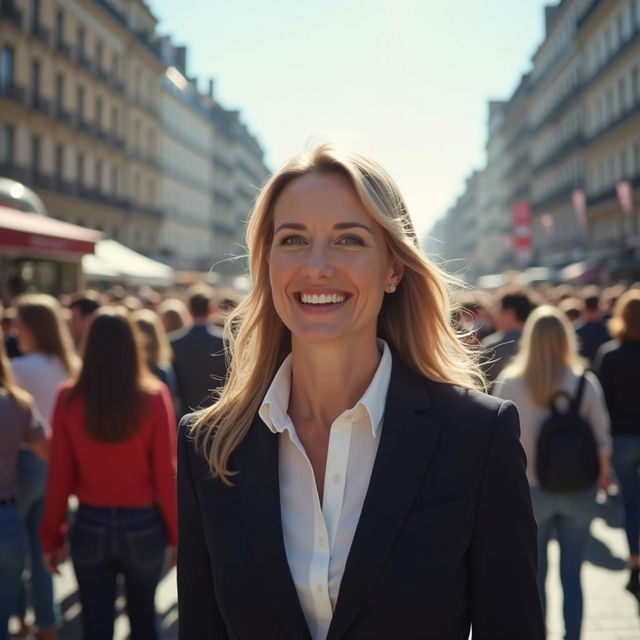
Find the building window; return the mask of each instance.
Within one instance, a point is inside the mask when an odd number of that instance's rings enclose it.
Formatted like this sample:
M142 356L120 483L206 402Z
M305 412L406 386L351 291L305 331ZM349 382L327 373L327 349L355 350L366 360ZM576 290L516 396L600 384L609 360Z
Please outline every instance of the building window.
M56 12L55 29L55 36L56 44L60 45L64 43L64 33L65 15L63 11L59 10Z
M64 103L64 74L60 73L56 75L55 88L55 106L58 113L62 111Z
M85 165L85 161L84 154L80 152L77 156L76 172L76 176L78 184L81 188L84 184Z
M84 57L85 53L85 31L84 27L80 26L77 30L77 40L76 44L77 48L77 52L79 56Z
M118 110L115 106L111 110L111 118L110 116L111 122L111 132L113 135L117 135L118 131Z
M31 140L31 164L32 170L35 175L39 174L41 170L41 141L39 136L33 136Z
M55 166L54 168L56 179L58 183L62 182L64 174L64 145L60 143L56 145L55 152Z
M103 69L103 45L101 41L97 41L95 49L95 59L96 69L100 71Z
M85 112L85 92L83 86L78 86L76 93L76 105L77 113L79 120L84 120Z
M118 190L118 172L117 168L113 167L111 171L111 195L116 196L117 196Z
M37 31L40 25L40 0L31 0L31 25L32 31Z
M14 49L5 45L1 50L0 55L0 92L4 94L9 92L13 86L14 82Z
M31 97L32 101L36 101L40 95L40 75L41 67L39 61L33 61L31 65L30 89Z
M94 177L94 181L95 187L98 192L102 192L102 161L98 159L95 163L94 168L95 173Z
M625 111L626 107L626 79L624 76L619 79L618 84L618 113Z
M102 119L103 121L102 115L103 105L102 98L98 96L95 100L95 123L99 131L102 127Z
M4 125L0 127L0 162L8 164L12 164L14 160L15 146L15 132L14 128L8 125Z

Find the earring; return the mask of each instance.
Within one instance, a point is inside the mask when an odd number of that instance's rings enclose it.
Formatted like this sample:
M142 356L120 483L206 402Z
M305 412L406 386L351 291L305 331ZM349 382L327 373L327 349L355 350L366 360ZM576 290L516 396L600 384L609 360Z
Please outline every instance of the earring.
M394 293L396 290L396 286L393 282L389 284L388 289L388 293Z

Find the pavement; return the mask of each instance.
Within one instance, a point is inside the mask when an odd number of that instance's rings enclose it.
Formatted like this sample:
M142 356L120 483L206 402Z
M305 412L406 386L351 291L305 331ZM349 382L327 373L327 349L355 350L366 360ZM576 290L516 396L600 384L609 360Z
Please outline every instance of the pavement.
M591 525L591 535L587 544L585 562L583 566L584 612L582 640L640 640L640 602L623 588L628 578L625 563L627 551L626 539L621 524L619 497L615 496L602 501L598 508L598 514ZM81 636L81 609L77 596L75 580L71 565L67 562L62 568L62 577L55 579L56 596L61 605L64 622L60 635L61 640L79 640ZM547 586L547 640L563 640L562 599L558 568L559 549L556 542L552 540L549 551L549 572ZM177 640L176 573L173 569L163 576L156 593L156 607L159 614L160 640ZM115 627L114 640L124 640L129 638L129 626L125 611L124 596L119 596L116 603L117 615Z

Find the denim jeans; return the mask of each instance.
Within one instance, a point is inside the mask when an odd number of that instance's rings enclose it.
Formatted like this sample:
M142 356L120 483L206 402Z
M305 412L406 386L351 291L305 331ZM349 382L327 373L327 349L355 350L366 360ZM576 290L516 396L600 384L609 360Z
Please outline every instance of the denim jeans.
M583 600L580 575L586 541L588 537L590 524L596 510L596 487L576 494L553 494L545 492L539 486L531 489L534 514L538 525L538 582L543 609L546 610L545 584L547 573L547 545L554 531L560 547L560 575L563 593L563 611L565 626L565 640L579 640L582 620Z
M112 640L113 633L117 575L122 574L124 578L127 612L130 622L132 640L155 640L157 635L154 600L155 592L163 566L167 541L165 526L158 508L133 508L99 507L80 505L69 536L71 557L76 575L82 607L83 627L83 639L88 640Z
M638 476L640 465L640 436L621 436L613 437L613 450L612 461L620 486L624 506L625 526L630 555L638 555L640 551L640 480Z
M47 465L28 450L20 450L18 457L18 508L27 532L28 546L28 555L27 562L31 572L31 596L36 622L39 628L53 628L60 617L54 598L53 578L44 566L39 535L39 528L44 509L44 496L46 484ZM23 619L26 615L27 603L27 590L23 579L13 612Z
M0 506L0 640L8 640L8 621L20 589L21 577L25 564L27 552L27 540L25 531L16 506L7 504Z

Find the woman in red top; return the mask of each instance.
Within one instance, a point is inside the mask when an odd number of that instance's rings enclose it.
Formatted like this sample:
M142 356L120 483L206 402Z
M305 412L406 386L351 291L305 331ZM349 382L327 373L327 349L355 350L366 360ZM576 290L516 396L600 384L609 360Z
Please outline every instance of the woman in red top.
M113 634L115 593L118 573L124 576L131 637L135 640L156 638L154 595L163 565L166 545L170 546L173 565L177 538L175 499L175 418L167 388L149 373L144 363L135 327L123 313L113 309L100 311L92 322L87 338L82 369L76 381L60 386L52 421L52 438L45 509L40 532L46 565L53 573L65 558L65 539L68 496L77 495L80 505L69 534L70 552L76 574L83 611L84 637L93 640L111 639Z

